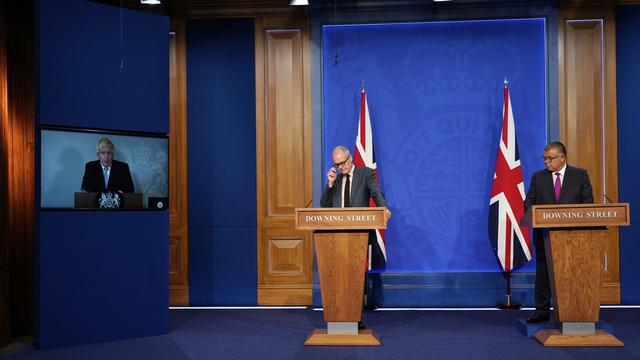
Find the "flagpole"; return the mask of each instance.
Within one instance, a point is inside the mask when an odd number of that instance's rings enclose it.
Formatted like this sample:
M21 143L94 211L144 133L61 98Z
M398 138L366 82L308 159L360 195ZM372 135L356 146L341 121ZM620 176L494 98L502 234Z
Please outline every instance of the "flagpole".
M522 265L510 263L510 260L514 260L509 256L505 255L504 259L501 258L504 275L506 282L506 295L507 301L496 304L496 307L503 310L520 309L523 304L511 301L511 271L512 267ZM504 136L505 127L508 127L514 134L513 127L514 127L513 120L511 113L511 105L509 99L509 82L505 75L504 82L504 97L503 120L503 125L500 137ZM518 149L516 146L515 149L510 148L512 160L518 160ZM500 187L496 188L496 183L494 182L494 187L492 191L492 196L504 191L504 189ZM515 139L507 139L504 145L507 146L515 145ZM505 205L511 210L511 206L516 206L516 204L509 203ZM495 239L496 252L499 247L496 243L500 240ZM507 237L506 241L512 241L507 233ZM497 164L496 166L496 178L498 175ZM495 205L495 201L491 203L493 207ZM504 246L508 250L508 243ZM515 236L512 231L510 236ZM491 220L491 216L490 221L497 221L497 219ZM528 255L526 259L531 259ZM520 173L520 181L522 181ZM512 124L507 125L508 122Z
M499 303L495 306L499 309L506 310L517 310L521 308L523 306L519 303L511 301L511 288L510 283L511 275L511 271L507 271L505 272L504 272L506 280L506 302L500 303Z

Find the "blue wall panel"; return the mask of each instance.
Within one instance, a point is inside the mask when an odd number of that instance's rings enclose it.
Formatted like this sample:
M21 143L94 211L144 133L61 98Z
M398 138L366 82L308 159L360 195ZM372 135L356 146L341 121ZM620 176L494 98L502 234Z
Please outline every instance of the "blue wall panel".
M623 304L640 304L640 263L637 258L640 253L640 227L638 226L640 219L638 208L640 204L640 189L637 184L640 177L640 163L638 155L638 134L640 134L640 123L638 119L638 94L640 94L640 40L638 36L638 24L640 20L640 6L625 6L619 8L616 17L617 72L618 120L618 131L619 201L631 203L631 226L620 229L621 300Z
M47 348L141 336L148 336L168 332L168 212L106 211L41 211L40 216L39 243L37 253L36 344L41 348Z
M191 275L190 282L190 305L195 306L220 305L255 305L257 301L256 296L256 258L255 244L256 240L256 228L210 228L191 228L189 234L190 249L198 249L190 252Z
M168 212L110 211L39 211L37 220L36 319L36 345L45 348L164 333L168 331ZM36 18L38 81L37 118L39 124L164 133L168 133L168 18L160 16L125 10L123 14L123 45L120 44L120 9L78 0L38 0ZM125 59L124 68L120 69L121 59Z
M231 20L190 20L187 25L187 92L188 96L189 208L190 253L189 271L190 287L190 302L194 305L237 304L252 305L257 303L256 191L254 24L252 19L235 19Z
M39 80L39 114L40 124L168 133L169 90L168 37L168 18L156 15L134 11L123 10L121 35L120 8L76 0L40 0L38 12Z

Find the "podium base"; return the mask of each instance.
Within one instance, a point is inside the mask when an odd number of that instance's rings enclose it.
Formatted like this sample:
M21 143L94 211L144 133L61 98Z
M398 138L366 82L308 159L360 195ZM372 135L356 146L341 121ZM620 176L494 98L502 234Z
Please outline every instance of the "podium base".
M305 345L312 346L380 346L380 342L377 334L370 329L363 329L358 331L358 334L348 335L350 334L327 334L327 329L314 329L309 334L305 342Z
M603 330L597 329L595 331L595 335L565 335L557 329L545 329L538 332L533 337L544 346L624 346L624 343L611 334Z

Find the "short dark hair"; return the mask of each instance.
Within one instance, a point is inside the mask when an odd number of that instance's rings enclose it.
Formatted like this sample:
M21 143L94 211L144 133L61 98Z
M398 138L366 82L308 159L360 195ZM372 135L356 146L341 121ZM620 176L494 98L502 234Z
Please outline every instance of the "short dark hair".
M548 144L544 149L544 151L547 151L551 149L555 149L560 153L566 156L566 148L564 144L560 142L556 141Z

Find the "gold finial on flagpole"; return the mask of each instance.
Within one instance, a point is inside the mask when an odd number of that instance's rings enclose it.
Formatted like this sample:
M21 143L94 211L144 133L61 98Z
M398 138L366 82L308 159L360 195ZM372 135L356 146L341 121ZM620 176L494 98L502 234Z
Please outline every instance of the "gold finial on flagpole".
M506 77L505 76L504 83L504 88L507 88L508 86L508 81Z
M361 92L362 92L366 91L364 89L364 80L362 80L362 85Z

